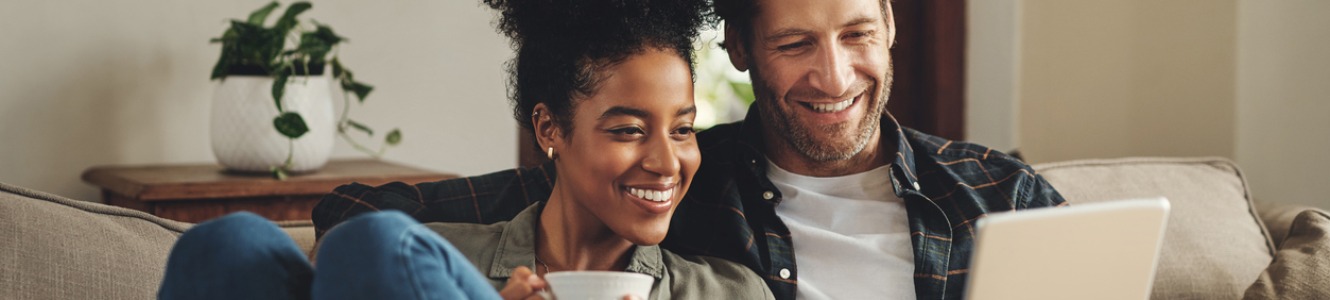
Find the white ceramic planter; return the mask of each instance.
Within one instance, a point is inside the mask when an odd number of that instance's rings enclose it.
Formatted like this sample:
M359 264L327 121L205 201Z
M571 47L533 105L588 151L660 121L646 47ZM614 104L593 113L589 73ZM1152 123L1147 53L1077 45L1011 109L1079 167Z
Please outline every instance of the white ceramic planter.
M212 149L219 163L230 170L245 172L268 172L272 167L284 164L291 150L292 164L288 170L294 172L305 172L317 170L327 163L332 150L335 131L335 125L330 79L325 76L294 76L288 81L282 101L284 107L287 111L299 113L308 125L310 131L293 141L282 135L274 129L273 121L279 114L271 95L273 78L264 76L244 76L230 75L220 82L215 91L211 115L211 133Z

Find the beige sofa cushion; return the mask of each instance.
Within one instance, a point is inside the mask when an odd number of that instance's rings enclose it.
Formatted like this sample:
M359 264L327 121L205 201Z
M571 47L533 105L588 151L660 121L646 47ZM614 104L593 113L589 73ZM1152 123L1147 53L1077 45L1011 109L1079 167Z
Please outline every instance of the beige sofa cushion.
M1273 246L1252 207L1245 181L1235 164L1222 158L1128 158L1105 160L1084 160L1036 165L1035 169L1055 187L1071 204L1086 203L1155 196L1168 197L1172 206L1152 294L1153 299L1236 299L1242 297L1244 292L1272 260Z
M1246 292L1245 299L1330 299L1330 289L1326 285L1326 278L1330 278L1330 214L1318 209L1308 209L1298 214L1287 232L1287 239L1283 240L1273 262L1269 266Z
M0 183L0 288L1 298L36 299L154 299L163 274L167 255L174 242L188 224L158 218L138 211L73 200Z

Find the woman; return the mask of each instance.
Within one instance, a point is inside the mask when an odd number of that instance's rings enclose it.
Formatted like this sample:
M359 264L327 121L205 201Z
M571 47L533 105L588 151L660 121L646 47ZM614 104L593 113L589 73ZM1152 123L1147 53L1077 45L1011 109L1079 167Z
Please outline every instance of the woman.
M439 223L422 226L399 212L370 213L346 221L323 237L316 271L280 230L255 215L239 214L204 223L184 234L171 254L160 296L164 298L303 298L411 299L416 298L483 298L528 299L546 287L541 277L548 272L570 270L610 270L643 273L657 278L650 299L729 298L772 298L759 276L740 265L713 258L679 256L654 246L663 240L673 212L686 191L701 160L691 125L696 112L693 102L690 50L706 5L704 1L584 1L556 4L546 0L517 1L489 0L485 3L501 11L500 29L513 40L519 56L510 64L516 117L526 127L533 130L542 149L557 164L557 180L547 201L530 206L511 221L488 225Z

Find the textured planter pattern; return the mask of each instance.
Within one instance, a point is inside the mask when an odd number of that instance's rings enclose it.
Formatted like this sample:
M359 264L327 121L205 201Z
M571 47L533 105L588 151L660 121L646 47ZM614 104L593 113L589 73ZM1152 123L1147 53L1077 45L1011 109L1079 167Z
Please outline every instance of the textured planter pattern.
M211 119L211 133L212 149L219 163L230 170L246 172L268 172L272 167L284 165L290 150L292 157L292 164L288 170L294 172L306 172L319 169L327 162L332 151L335 127L330 80L324 76L309 77L305 76L293 77L289 80L282 100L283 106L287 111L296 112L302 116L309 127L309 132L293 141L282 135L273 126L273 119L279 115L271 95L273 79L265 76L233 76L226 77L215 90Z

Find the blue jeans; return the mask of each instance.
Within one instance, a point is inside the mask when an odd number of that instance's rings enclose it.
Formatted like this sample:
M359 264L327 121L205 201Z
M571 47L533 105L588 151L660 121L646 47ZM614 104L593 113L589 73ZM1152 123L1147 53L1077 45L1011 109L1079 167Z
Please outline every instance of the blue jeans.
M305 255L287 234L270 221L249 212L236 213L196 225L181 236L170 253L163 282L158 297L165 299L499 299L497 292L457 249L437 234L400 212L389 211L364 214L350 219L325 235L317 255L319 267L313 268Z

